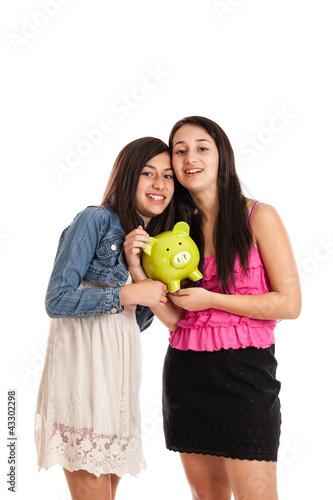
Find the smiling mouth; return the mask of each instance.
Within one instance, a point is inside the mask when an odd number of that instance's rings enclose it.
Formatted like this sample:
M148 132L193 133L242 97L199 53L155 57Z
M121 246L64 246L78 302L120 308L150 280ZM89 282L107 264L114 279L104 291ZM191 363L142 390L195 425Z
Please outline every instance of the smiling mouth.
M203 169L201 169L195 168L197 169L191 168L193 169L189 169L185 170L185 174L194 174L199 173L203 171Z
M146 194L147 198L157 201L161 201L165 200L166 197L162 195Z

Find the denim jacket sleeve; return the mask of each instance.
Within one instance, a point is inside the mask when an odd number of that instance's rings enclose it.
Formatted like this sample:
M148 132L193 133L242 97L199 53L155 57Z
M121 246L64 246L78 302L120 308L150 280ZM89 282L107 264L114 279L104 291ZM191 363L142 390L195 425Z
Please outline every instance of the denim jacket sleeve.
M151 324L154 318L154 316L150 309L147 307L139 305L137 305L136 310L136 320L139 326L141 332L147 329Z
M72 317L82 317L116 313L121 312L119 294L121 290L120 286L104 288L94 288L78 289L93 257L97 247L105 231L105 217L102 210L97 207L88 207L77 215L71 224L63 233L60 240L54 265L46 295L46 311L51 318Z

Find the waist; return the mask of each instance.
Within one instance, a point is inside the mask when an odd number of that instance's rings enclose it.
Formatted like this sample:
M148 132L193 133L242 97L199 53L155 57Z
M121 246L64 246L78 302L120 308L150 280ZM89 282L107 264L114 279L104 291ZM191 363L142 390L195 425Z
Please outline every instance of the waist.
M169 341L171 346L180 350L211 351L230 348L234 349L250 347L266 348L275 343L274 331L277 321L273 320L262 320L243 317L217 310L209 309L209 310L194 312L187 312L183 318L178 322L178 329L176 332L170 331Z

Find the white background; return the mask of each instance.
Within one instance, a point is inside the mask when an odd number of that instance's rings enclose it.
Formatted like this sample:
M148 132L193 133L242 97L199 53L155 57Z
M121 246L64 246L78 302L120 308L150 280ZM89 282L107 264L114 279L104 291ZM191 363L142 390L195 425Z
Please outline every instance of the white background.
M279 465L280 500L329 498L331 491L332 408L331 404L332 298L333 229L331 220L332 118L332 53L331 2L322 0L224 0L217 6L213 0L125 1L88 0L19 0L1 3L1 182L0 245L1 273L1 366L0 476L1 498L70 500L61 467L38 473L33 437L34 411L50 321L44 310L44 297L60 233L80 210L91 204L99 204L115 157L124 145L136 138L151 134L167 141L172 124L184 116L199 114L217 121L227 133L235 150L239 175L251 196L276 207L288 229L300 270L303 293L303 312L297 321L281 321L276 331L283 420ZM174 499L191 498L177 453L165 451L160 407L162 366L168 340L167 330L156 321L142 336L143 355L142 416L145 452L148 468L136 478L125 476L119 487L118 498ZM17 493L7 492L7 390L17 389ZM89 146L85 135L102 124L112 126ZM69 164L69 151L77 150L75 164ZM67 169L60 175L54 167L56 161Z

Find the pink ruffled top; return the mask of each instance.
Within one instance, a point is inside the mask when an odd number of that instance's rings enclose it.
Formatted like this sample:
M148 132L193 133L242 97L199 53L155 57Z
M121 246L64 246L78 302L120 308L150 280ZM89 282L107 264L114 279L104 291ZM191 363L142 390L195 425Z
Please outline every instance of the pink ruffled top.
M231 348L235 349L249 347L266 348L275 343L274 331L277 321L271 320L254 319L211 308L206 310L192 312L186 311L184 316L178 323L178 328L176 332L170 331L170 342L171 346L180 350L212 351ZM235 287L229 287L232 294L239 295L253 295L266 293L272 290L269 281L258 247L252 245L249 256L249 270L247 276L242 267L238 255L235 264ZM220 293L217 283L217 273L215 256L204 257L202 287L210 291Z

